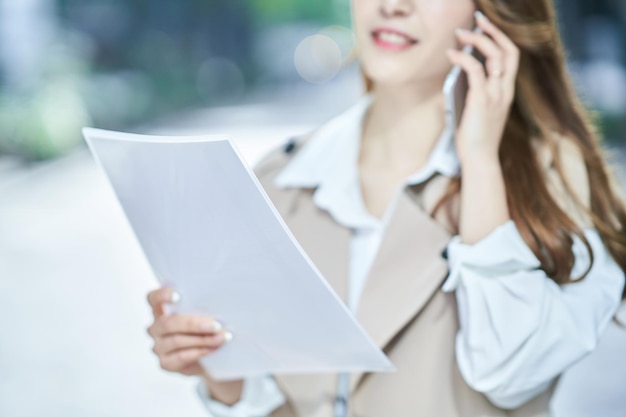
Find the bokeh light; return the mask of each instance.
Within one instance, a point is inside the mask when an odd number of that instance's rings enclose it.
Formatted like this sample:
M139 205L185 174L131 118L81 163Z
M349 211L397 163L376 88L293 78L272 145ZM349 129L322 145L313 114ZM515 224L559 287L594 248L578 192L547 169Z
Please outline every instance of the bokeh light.
M311 83L320 83L325 82L331 79L337 74L341 67L343 62L343 58L341 49L335 40L326 35L318 34L307 37L301 41L296 50L294 56L294 63L298 72L303 79Z

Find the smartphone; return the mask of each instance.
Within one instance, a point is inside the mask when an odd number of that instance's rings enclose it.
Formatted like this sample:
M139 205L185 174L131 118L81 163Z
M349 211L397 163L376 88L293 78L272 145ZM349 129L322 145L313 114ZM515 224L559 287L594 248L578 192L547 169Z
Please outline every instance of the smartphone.
M448 128L455 132L461 119L469 86L467 76L460 66L456 65L451 69L446 78L444 83L443 90L445 102L446 124ZM463 50L464 53L472 54L475 57L484 65L485 58L471 45L466 45ZM472 31L475 33L482 33L481 29L477 27Z

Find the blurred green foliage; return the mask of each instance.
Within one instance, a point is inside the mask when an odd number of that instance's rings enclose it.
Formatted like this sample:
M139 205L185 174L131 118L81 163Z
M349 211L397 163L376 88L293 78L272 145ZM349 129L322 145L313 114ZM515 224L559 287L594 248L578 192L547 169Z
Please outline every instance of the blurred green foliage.
M599 115L597 122L599 126L601 134L605 141L615 147L624 147L626 144L626 139L624 135L626 131L626 115L622 114L611 114L603 113Z
M345 25L349 25L349 0L318 0L314 1L306 0L250 0L259 24L273 24L277 22L304 20L310 20L327 23L331 22Z

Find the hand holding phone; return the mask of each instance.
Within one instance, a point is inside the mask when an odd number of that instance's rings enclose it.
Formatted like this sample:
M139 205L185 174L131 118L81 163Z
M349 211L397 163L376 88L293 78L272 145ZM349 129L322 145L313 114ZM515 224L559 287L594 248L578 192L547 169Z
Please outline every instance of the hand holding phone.
M446 77L443 88L445 102L446 124L451 131L455 133L462 116L468 90L469 89L467 75L459 65L454 65ZM484 62L484 58L472 45L466 45L463 50L464 53L472 54L482 62ZM482 30L477 26L473 32L476 33L482 33Z

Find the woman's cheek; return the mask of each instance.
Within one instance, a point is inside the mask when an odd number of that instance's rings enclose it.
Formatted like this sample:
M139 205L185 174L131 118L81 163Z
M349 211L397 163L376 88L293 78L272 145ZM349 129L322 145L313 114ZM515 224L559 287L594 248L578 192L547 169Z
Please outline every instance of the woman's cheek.
M444 0L440 1L422 0L419 7L419 15L424 26L427 27L429 32L434 33L441 31L447 31L451 33L457 28L473 29L474 21L473 14L476 8L472 0Z

